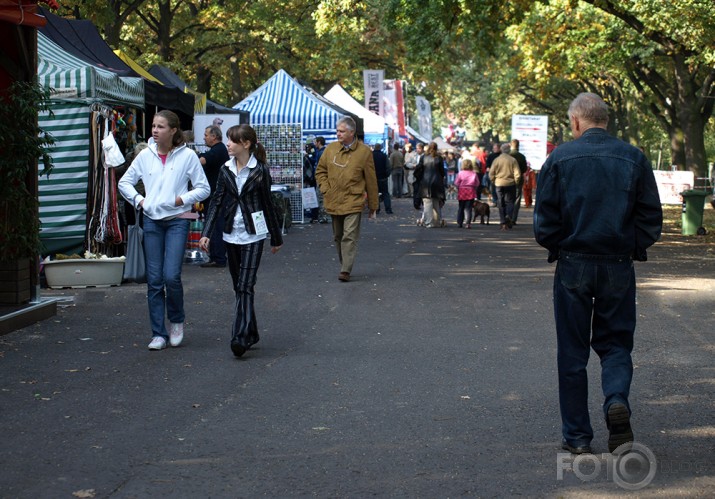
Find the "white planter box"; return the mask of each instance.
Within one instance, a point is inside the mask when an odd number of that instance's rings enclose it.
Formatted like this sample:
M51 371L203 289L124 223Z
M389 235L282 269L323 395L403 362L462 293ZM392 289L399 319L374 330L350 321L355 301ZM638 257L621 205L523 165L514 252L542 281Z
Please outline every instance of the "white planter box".
M43 262L46 279L49 288L65 288L106 287L120 285L122 280L124 264L124 258L110 258L106 259L74 259L47 261Z

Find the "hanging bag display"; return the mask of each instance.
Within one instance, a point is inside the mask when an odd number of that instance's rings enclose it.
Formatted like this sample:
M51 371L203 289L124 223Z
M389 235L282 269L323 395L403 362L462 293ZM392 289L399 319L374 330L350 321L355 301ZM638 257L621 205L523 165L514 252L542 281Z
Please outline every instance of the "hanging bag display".
M102 147L104 155L105 164L110 167L115 167L123 165L125 163L125 159L114 137L114 134L109 129L109 125L105 129L105 136L102 140Z

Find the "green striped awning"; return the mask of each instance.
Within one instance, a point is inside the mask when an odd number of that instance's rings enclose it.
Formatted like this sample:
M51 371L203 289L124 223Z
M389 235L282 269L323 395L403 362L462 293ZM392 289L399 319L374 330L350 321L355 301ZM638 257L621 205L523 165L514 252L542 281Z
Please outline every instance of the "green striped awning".
M111 72L92 65L68 53L40 32L38 32L38 80L44 87L52 89L54 99L94 99L110 104L121 104L144 109L144 83L142 78L134 77L121 77Z
M90 125L91 111L87 104L75 103L53 104L52 113L46 112L39 113L39 126L46 132L52 135L55 141L51 151L54 166L50 176L40 176L38 181L40 219L41 223L40 236L45 247L52 252L65 252L66 248L82 247L85 234L87 211L87 196L90 154Z

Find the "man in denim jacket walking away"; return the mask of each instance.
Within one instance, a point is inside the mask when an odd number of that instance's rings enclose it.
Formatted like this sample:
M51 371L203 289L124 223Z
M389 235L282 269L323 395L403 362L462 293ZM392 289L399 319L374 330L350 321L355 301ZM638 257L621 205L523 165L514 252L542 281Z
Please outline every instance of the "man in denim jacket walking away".
M548 262L558 261L554 278L553 297L558 349L559 394L563 436L562 448L576 454L589 453L593 434L588 411L587 365L591 347L600 356L602 370L603 408L609 433L608 448L612 453L621 445L634 441L630 421L631 410L628 399L633 370L631 356L636 319L634 260L647 260L646 250L661 236L662 210L651 164L640 150L607 134L608 107L600 97L591 93L581 93L571 104L568 111L574 141L557 147L548 158L539 175L534 216L534 231L537 242L549 251Z

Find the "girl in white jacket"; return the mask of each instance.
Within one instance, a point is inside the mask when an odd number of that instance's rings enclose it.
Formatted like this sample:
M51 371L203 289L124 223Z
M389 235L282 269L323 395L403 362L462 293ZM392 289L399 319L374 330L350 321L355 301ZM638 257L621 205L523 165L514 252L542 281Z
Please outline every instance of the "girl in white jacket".
M184 252L190 224L189 215L193 204L209 197L210 188L202 167L196 154L184 144L178 116L174 112L163 110L154 115L152 126L153 144L139 154L119 182L118 187L124 198L143 212L143 243L146 262L149 312L153 338L148 346L149 350L160 350L167 347L167 340L173 346L179 346L182 342L185 316L184 312L181 274ZM146 195L142 196L135 187L139 181L143 181ZM165 314L170 322L168 335L165 325Z

